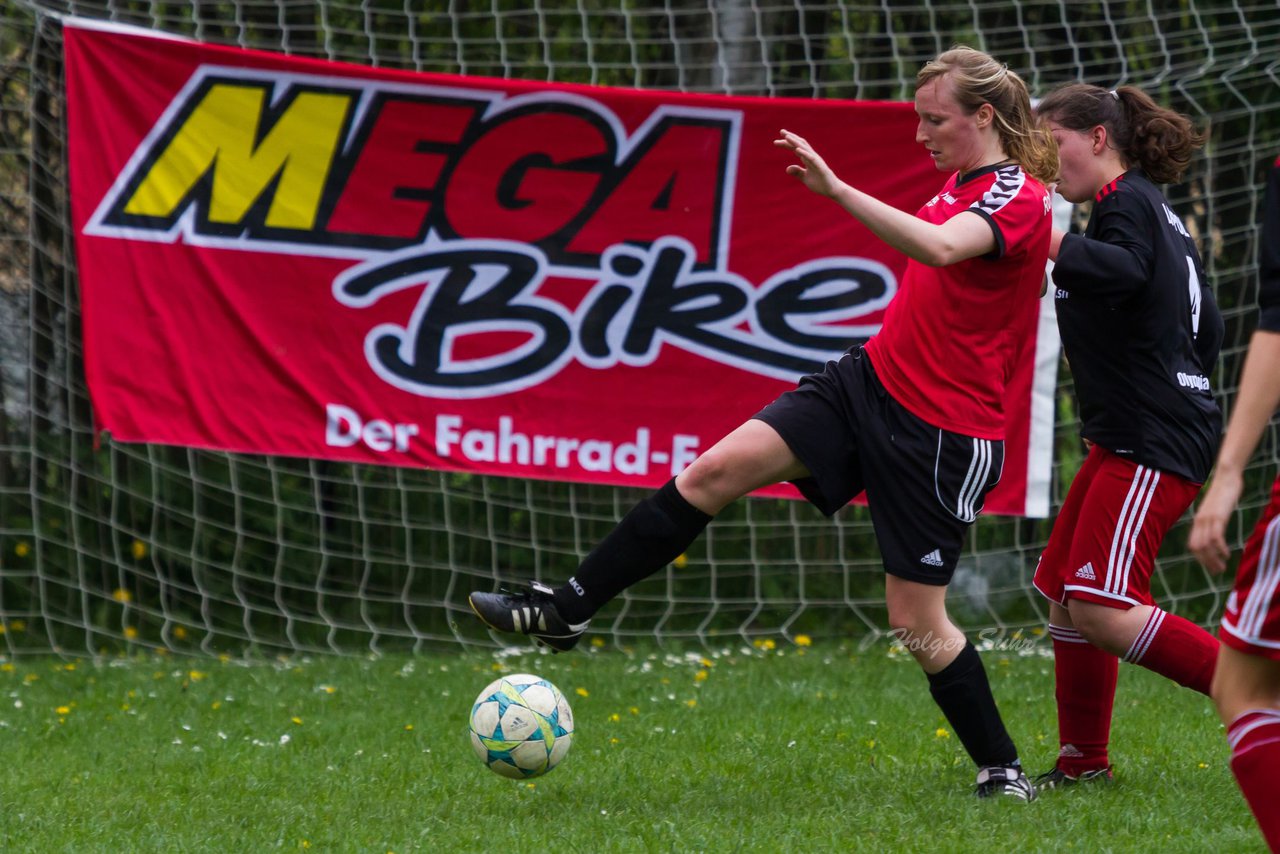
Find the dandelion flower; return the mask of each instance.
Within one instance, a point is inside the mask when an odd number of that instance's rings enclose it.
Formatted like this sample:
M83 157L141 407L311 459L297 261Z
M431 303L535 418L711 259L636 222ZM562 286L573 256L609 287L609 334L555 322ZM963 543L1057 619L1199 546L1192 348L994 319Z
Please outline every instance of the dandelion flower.
M112 593L112 598L117 602L124 603L128 603L132 601L132 594L128 590L121 588L117 588Z
M686 554L682 553L674 558L672 561L672 565L677 569L683 569L687 567L688 563L688 558Z
M801 647L809 647L812 645L812 641L811 637L805 634L800 634L795 637L794 640L795 645Z
M694 678L696 682L704 682L708 677L708 671L704 669L699 671L695 673Z
M144 542L135 539L131 545L131 551L132 555L135 559L140 560L146 556L148 552L148 546Z
M124 635L127 640L135 640L138 636L138 630L132 626L126 626L124 629Z
M298 716L293 716L290 721L296 725L301 725L303 722L302 718Z
M602 637L598 636L593 636L590 643L593 648L600 648L604 647L606 642Z
M15 555L19 557L25 557L31 552L31 548L30 544L24 541L19 541L14 548Z
M188 633L185 627L178 625L173 628L173 636L179 640L187 639Z
M620 721L620 715L617 713L613 713L609 716L608 720L615 723Z
M935 732L935 737L941 739L950 738L950 732L944 728L938 728Z
M584 698L589 696L589 693L587 689L581 687L577 687L575 691L577 695Z
M69 715L71 711L71 707L64 705L56 707L55 711L58 715L63 716Z

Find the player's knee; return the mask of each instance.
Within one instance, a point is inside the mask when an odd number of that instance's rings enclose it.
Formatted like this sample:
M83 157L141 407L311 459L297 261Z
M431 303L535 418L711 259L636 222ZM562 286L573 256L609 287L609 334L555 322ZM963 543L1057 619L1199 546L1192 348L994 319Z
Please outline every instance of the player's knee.
M1210 695L1224 724L1228 724L1240 715L1252 709L1280 709L1280 669L1273 669L1268 661L1263 665L1263 660L1223 647L1220 653L1211 683Z
M1232 681L1228 678L1224 677L1223 668L1219 666L1215 670L1210 687L1210 695L1223 722L1229 724L1232 718L1231 712L1239 703Z
M715 512L706 508L714 507L716 511L740 496L741 492L736 485L740 477L740 466L730 454L714 447L702 454L678 476L677 486L682 496L692 504L708 512Z
M913 640L920 641L940 632L939 617L930 611L918 607L918 603L907 601L895 601L891 599L887 601L887 616L891 634L904 643Z
M1129 647L1124 636L1124 627L1121 617L1124 612L1106 607L1091 607L1089 608L1070 608L1072 622L1084 639L1094 646L1119 656L1124 654Z
M1220 719L1224 725L1230 725L1237 717L1252 709L1277 707L1275 696L1268 696L1252 691L1232 678L1222 676L1216 670L1211 683L1210 694Z

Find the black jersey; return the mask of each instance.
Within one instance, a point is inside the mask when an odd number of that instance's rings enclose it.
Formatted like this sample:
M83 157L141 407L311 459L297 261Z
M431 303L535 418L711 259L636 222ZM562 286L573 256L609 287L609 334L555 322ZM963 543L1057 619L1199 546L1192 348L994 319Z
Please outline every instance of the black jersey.
M1206 280L1195 244L1157 187L1139 169L1130 170L1099 192L1084 235L1065 235L1053 272L1059 330L1074 379L1084 438L1137 463L1203 483L1213 465L1223 421L1209 384L1224 334L1224 324Z
M1260 253L1259 302L1260 308L1259 329L1280 333L1280 159L1276 159L1271 169L1268 177L1260 237L1261 245Z

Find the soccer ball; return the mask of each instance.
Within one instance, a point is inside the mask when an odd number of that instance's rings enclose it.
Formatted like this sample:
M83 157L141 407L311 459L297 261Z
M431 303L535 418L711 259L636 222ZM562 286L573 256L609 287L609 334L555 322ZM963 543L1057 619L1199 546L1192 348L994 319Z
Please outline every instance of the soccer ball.
M516 674L496 679L480 692L471 709L470 739L476 753L489 769L502 776L517 779L527 779L545 774L557 765L567 753L571 744L574 727L572 712L567 701L554 684L536 675Z

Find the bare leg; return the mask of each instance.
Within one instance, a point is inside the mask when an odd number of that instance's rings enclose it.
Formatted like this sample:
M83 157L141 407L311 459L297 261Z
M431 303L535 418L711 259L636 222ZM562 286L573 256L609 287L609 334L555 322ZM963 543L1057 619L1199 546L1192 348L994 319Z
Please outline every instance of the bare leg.
M978 780L982 786L990 768L1007 769L1018 764L1018 754L1000 716L979 654L945 612L946 587L919 583L888 575L886 579L886 598L891 626L927 675L931 694L974 762L983 769ZM1029 800L1034 794L1022 771L999 771L1002 780L1010 773L1020 782L1016 788Z
M1248 654L1224 645L1221 649L1212 692L1221 717L1227 728L1227 737L1232 750L1231 769L1271 851L1280 853L1280 661Z
M902 579L892 575L886 575L886 601L891 630L908 649L926 674L937 673L946 668L967 644L966 636L950 620L945 607L946 586L929 585Z
M706 513L713 516L734 500L758 488L806 476L809 472L772 427L760 420L752 419L738 427L701 455L676 478L676 485L683 497L691 504Z
M1217 670L1213 680L1212 695L1223 723L1228 725L1247 710L1269 708L1280 710L1280 661L1247 654L1226 645L1220 647Z

